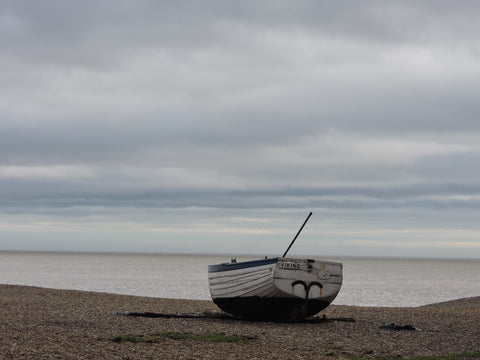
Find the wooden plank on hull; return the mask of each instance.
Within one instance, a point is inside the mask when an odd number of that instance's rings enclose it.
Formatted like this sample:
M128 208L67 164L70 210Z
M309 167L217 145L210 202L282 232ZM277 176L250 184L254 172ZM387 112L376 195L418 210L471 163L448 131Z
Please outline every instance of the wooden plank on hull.
M246 285L255 283L261 281L268 281L273 282L271 274L257 274L251 277L239 279L231 279L231 281L226 282L211 284L210 287L212 291L222 290L233 289L246 286Z
M244 286L239 286L227 289L218 289L211 291L212 297L227 297L242 296L253 291L255 291L264 287L268 287L273 286L271 279L265 278L266 279L261 279L255 282L247 283L242 285Z
M234 280L240 280L254 278L260 276L273 276L273 271L269 269L263 269L259 271L258 271L241 274L233 275L235 276L227 276L211 278L209 280L209 284L214 285L228 283Z

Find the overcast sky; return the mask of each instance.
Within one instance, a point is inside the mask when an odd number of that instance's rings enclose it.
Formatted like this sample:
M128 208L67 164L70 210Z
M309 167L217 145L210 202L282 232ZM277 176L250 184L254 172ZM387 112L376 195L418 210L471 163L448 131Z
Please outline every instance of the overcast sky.
M314 213L290 254L387 256L480 257L480 16L479 1L144 1L0 0L0 250L39 250L240 253L281 255L310 211Z

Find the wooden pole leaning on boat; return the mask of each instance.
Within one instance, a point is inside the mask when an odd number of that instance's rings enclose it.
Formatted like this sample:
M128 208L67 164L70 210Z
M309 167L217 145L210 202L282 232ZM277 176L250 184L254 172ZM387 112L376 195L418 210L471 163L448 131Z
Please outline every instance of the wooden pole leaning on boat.
M311 216L312 214L312 212L311 211L301 227L292 241L284 253L282 257L285 257L288 252L295 241L304 227L307 222Z

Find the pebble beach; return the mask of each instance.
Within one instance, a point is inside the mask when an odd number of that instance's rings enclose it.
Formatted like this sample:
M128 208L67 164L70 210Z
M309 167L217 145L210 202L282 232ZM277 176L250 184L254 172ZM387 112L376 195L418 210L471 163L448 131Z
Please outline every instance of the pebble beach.
M480 358L480 297L462 299L419 307L391 308L332 305L316 316L301 323L252 322L233 318L223 313L210 301L153 298L68 290L61 290L11 285L0 285L0 359L388 359L410 359L425 356L440 356L454 354L456 359Z

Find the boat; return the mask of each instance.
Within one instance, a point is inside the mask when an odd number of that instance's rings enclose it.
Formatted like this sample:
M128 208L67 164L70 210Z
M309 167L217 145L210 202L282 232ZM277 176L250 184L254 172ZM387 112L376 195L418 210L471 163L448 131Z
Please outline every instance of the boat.
M209 265L208 274L210 292L213 302L222 310L235 316L247 319L256 320L285 321L298 322L314 315L329 306L339 292L342 284L342 278L343 265L340 263L315 259L286 257L287 253L312 213L310 214L282 257L267 258L251 261L237 262L234 258L228 263Z
M210 292L213 302L224 311L233 315L249 319L291 321L301 321L316 314L327 307L335 298L340 290L342 282L342 263L337 263L311 259L277 257L251 261L227 263L209 266L208 273Z

